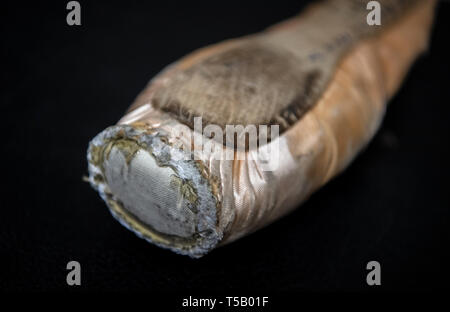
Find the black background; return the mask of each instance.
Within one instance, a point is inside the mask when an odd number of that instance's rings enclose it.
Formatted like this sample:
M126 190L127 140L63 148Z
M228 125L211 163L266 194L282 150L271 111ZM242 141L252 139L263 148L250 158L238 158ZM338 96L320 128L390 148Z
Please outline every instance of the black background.
M166 65L199 47L226 39L259 31L272 24L296 14L307 1L239 3L212 0L208 4L162 1L82 1L82 26L66 25L66 1L48 3L34 2L3 6L1 12L2 64L1 68L2 186L0 225L0 290L58 290L62 291L127 290L177 291L187 295L199 292L248 295L255 292L265 294L288 291L336 291L430 290L446 288L449 279L449 166L450 49L448 43L450 3L444 1L439 8L429 51L413 67L402 88L392 100L382 127L369 146L344 173L315 194L295 212L266 228L232 244L218 249L201 259L195 260L160 249L139 239L113 219L99 197L81 177L87 172L86 151L89 140L106 127L115 123L149 79ZM66 285L66 263L72 260L80 261L82 269L82 286L70 287ZM372 260L380 261L382 270L382 286L370 287L366 284L366 263Z

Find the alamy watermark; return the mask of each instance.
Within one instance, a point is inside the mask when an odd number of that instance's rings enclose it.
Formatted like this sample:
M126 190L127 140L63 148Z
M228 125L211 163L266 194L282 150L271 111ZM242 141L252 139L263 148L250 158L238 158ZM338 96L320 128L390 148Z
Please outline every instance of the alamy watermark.
M81 25L81 6L79 2L77 1L71 1L67 3L66 8L66 9L71 11L67 14L66 21L69 26L80 25Z
M377 261L371 261L367 263L366 268L366 269L371 271L367 274L366 281L369 286L380 285L381 285L381 266L379 262Z
M170 144L173 148L169 148L171 159L176 161L193 159L198 160L253 160L258 161L261 170L266 171L272 171L278 168L279 164L280 152L279 125L225 125L225 127L213 124L203 125L202 117L194 117L194 125L193 130L189 127L182 124L178 124L171 129ZM166 148L161 145L160 148Z
M367 14L366 20L367 24L371 26L377 25L377 26L381 25L381 6L379 2L377 1L369 1L366 6L366 9L371 11Z
M66 277L66 283L70 286L80 286L81 284L81 266L79 262L77 261L69 261L66 266L66 270L70 270Z

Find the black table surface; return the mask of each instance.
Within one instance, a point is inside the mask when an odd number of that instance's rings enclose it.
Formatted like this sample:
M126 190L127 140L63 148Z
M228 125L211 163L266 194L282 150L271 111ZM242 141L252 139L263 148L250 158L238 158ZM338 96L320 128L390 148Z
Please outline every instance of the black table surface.
M428 52L415 63L400 90L390 102L384 122L374 139L346 171L317 192L296 211L258 232L196 260L160 249L138 238L113 219L101 199L81 177L87 173L86 151L89 140L102 130L116 122L146 83L166 65L197 48L226 39L256 32L298 13L307 1L238 3L212 1L208 4L180 3L166 1L81 1L82 26L66 25L66 1L50 3L32 1L4 4L1 11L2 76L2 198L0 222L0 290L56 290L63 291L124 290L232 293L258 292L267 294L286 291L341 291L428 290L445 288L449 280L450 214L448 181L449 177L450 58L449 36L450 2L440 2ZM82 285L75 288L66 284L66 263L77 260L82 266ZM366 284L366 264L373 259L381 264L382 286L372 287Z

